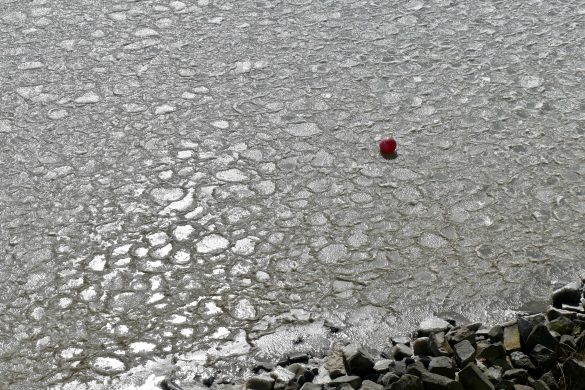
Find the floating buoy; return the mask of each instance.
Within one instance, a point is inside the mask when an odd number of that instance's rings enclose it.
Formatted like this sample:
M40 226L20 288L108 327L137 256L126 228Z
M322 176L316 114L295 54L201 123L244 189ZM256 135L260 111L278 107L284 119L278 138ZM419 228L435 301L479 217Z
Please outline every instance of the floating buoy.
M381 140L379 144L380 153L384 155L390 155L394 154L396 150L397 144L396 140L392 138L386 138L382 140Z

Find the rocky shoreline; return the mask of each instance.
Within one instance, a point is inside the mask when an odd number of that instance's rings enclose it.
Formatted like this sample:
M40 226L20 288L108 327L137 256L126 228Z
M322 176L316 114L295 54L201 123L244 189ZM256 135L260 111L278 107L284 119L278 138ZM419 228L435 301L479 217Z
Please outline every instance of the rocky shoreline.
M260 363L253 368L255 375L240 383L217 384L209 377L204 386L221 389L278 390L324 390L328 389L351 390L531 390L585 390L585 274L581 274L580 279L553 292L551 304L545 312L519 316L516 320L487 328L480 323L458 324L453 320L434 317L423 321L411 337L393 337L391 349L375 352L354 344L336 344L325 357L317 357L302 353L291 354L276 362ZM159 385L164 390L183 390L179 384L167 379Z

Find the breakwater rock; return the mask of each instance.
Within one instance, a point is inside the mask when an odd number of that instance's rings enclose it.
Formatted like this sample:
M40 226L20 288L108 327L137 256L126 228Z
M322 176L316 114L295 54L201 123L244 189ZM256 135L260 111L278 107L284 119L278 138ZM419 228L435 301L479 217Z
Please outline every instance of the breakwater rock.
M585 297L584 274L580 281L566 285L552 293L552 303L545 312L524 315L506 323L485 328L481 323L459 324L452 320L434 317L426 320L408 337L391 337L392 347L381 351L373 351L354 344L335 344L327 355L319 357L301 353L285 356L281 361L260 363L253 368L254 375L239 383L218 384L208 380L206 386L225 389L274 390L386 390L585 390ZM160 384L163 389L180 389L179 385L169 381Z

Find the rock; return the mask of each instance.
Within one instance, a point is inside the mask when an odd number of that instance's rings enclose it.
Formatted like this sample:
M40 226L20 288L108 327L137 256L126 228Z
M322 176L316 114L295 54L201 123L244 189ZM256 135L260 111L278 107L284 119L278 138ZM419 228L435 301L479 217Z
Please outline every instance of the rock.
M274 369L276 365L274 363L264 362L258 362L252 369L252 373L253 371L256 375L262 371L269 372Z
M496 343L494 344L490 344L485 347L478 352L477 357L481 359L484 359L491 363L492 363L501 358L506 358L506 351L502 343Z
M430 363L428 370L432 373L448 377L454 380L455 376L455 367L451 358L444 356L439 357L433 357Z
M274 386L275 382L274 378L267 375L258 375L249 378L246 383L246 389L255 390L271 390Z
M505 380L501 380L496 386L496 390L515 390L515 384L511 381Z
M459 380L463 385L466 389L481 390L494 390L495 388L493 384L489 380L487 376L473 363L469 363L464 369L459 372Z
M463 385L460 383L450 378L425 371L422 373L421 378L425 390L464 390Z
M555 308L553 306L549 306L549 307L546 312L546 318L550 321L560 317L565 316L571 319L575 316L575 313L571 311L564 310Z
M524 369L511 369L504 372L503 377L504 380L510 380L518 384L522 384L526 383L528 376L528 372Z
M514 390L534 390L534 388L530 386L523 385L517 384L514 385Z
M343 349L343 354L348 373L352 375L366 376L374 373L373 368L375 363L374 358L370 353L363 348L351 344L344 348Z
M392 354L392 356L397 360L401 360L407 357L411 357L413 354L413 350L409 347L403 344L398 344L393 347Z
M564 316L555 319L549 322L547 326L549 330L557 332L560 334L571 334L575 325L573 321L568 318Z
M502 368L497 366L488 367L486 371L485 369L485 374L492 383L498 383L502 380L503 372L504 372Z
M575 305L580 305L581 291L582 282L574 282L568 284L553 292L552 297L552 303L555 308L561 308L562 304Z
M420 378L409 374L405 374L397 381L391 384L388 388L390 390L425 390L423 383Z
M565 361L562 367L562 375L564 382L565 388L572 390L585 390L585 362L577 360L576 358L570 358Z
M540 376L540 381L544 382L551 390L557 390L560 388L559 387L555 378L552 372L550 371Z
M469 340L464 340L459 342L454 345L455 358L459 367L463 367L467 364L475 360L476 353L475 349Z
M347 370L346 370L342 351L339 347L334 347L331 351L329 355L325 358L324 367L329 373L329 376L333 379L342 376L347 375Z
M369 380L364 380L366 381L363 381L360 389L363 390L383 390L384 388L383 386L378 384L374 382Z
M517 321L519 331L522 342L525 343L529 335L534 327L539 324L544 324L546 317L542 314L534 314L534 315L519 317Z
M551 390L551 388L542 380L537 380L532 383L532 387L536 390Z
M453 351L448 343L445 338L445 333L443 332L433 333L429 338L429 349L432 356L449 356L453 355Z
M451 329L446 333L445 337L447 341L452 347L456 344L464 340L467 340L474 345L475 341L475 331L478 330L474 327L478 324L471 324L473 325L459 326L455 327Z
M517 323L504 328L504 336L503 340L504 346L507 352L511 352L521 350L521 344L519 331Z
M443 319L436 317L429 317L421 322L418 328L417 333L419 337L429 336L434 333L443 332L451 328L451 324Z
M495 342L499 341L503 341L504 335L504 330L502 326L500 325L495 325L490 329L488 333L488 337L493 341Z
M323 388L323 386L321 384L309 383L308 382L304 384L303 385L300 390L322 390Z
M426 356L430 355L429 344L429 338L427 337L421 337L416 339L413 343L413 351L414 355L421 356Z
M170 379L166 378L164 379L163 379L159 385L159 387L163 390L183 390L182 388L173 381Z
M557 358L557 353L554 351L540 344L537 344L530 353L530 358L536 367L537 367L543 371L547 371L552 368Z
M525 347L527 351L532 351L537 344L540 344L556 352L558 348L558 342L551 334L546 326L541 324L535 326L530 334L527 339Z
M389 372L390 368L394 365L394 361L389 359L383 359L376 362L373 368L374 371L379 374L383 374Z
M352 388L357 389L359 389L362 383L362 379L358 376L354 375L349 376L347 374L346 376L342 376L335 379L331 381L328 385L330 387L336 387L340 385L347 384L349 384Z
M568 353L575 352L577 349L577 347L574 336L566 334L565 334L561 336L559 341L561 349Z
M306 364L308 363L310 358L309 354L305 353L293 353L288 355L288 363L291 364L298 363L302 363Z
M399 380L401 378L393 372L388 372L381 377L378 382L386 388L391 384Z
M514 367L524 369L533 372L537 369L536 368L535 366L527 355L520 351L515 351L510 354L510 358Z
M406 371L407 373L413 375L421 377L422 373L427 371L424 365L421 361L417 360L418 361L408 361L409 359L404 360L407 362L407 367Z
M294 363L285 368L294 374L294 379L292 380L302 386L304 383L313 381L315 375L312 371L307 365L300 363Z

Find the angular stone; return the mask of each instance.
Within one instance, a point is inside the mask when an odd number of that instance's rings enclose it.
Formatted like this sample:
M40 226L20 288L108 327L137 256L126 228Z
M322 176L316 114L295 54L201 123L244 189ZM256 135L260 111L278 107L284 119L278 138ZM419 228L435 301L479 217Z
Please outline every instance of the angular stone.
M305 364L299 363L294 363L286 367L286 369L293 373L294 377L293 381L301 385L307 382L313 381L315 375L309 366Z
M504 380L510 380L514 382L515 383L522 384L526 383L526 381L528 377L528 372L524 369L511 369L504 372L503 377Z
M401 360L407 357L411 357L413 354L413 350L409 347L403 344L398 344L394 346L392 350L392 354L393 358L397 360Z
M249 378L246 383L246 389L253 390L272 390L275 382L274 378L267 375L258 375Z
M413 343L413 351L414 355L421 356L427 356L430 354L429 345L429 338L427 337L421 337L416 339Z
M453 351L448 343L445 338L445 333L443 332L433 333L429 338L429 349L432 356L449 356L453 355Z
M571 334L575 325L573 321L566 317L562 316L549 322L547 326L549 330L558 332L560 334Z
M514 384L514 390L534 390L534 388L533 387L519 384Z
M403 336L398 336L390 338L393 344L394 345L399 344L403 344L409 346L410 346L411 342L411 340L409 337Z
M362 383L362 379L358 376L354 375L349 376L345 375L347 376L342 376L335 379L331 381L328 385L331 387L336 387L343 384L348 384L355 389L359 389Z
M373 370L377 373L382 374L386 373L390 371L390 367L392 367L394 363L394 361L389 359L383 359L376 362L373 368Z
M364 348L349 344L347 347L343 348L343 354L348 373L352 375L366 376L374 373L373 369L375 362L374 357L367 351Z
M529 354L530 358L536 367L537 367L543 371L547 371L552 368L557 358L557 353L554 351L538 343Z
M552 297L552 302L553 306L557 308L561 308L562 304L575 305L580 305L581 291L582 282L574 282L568 284L553 292Z
M445 337L450 345L453 347L456 344L464 340L467 340L474 345L475 341L475 331L478 329L474 329L476 324L464 326L458 326L451 329L446 333Z
M324 368L329 372L329 376L333 379L342 376L347 375L347 373L344 362L342 350L334 347L329 355L325 359Z
M378 384L374 382L369 380L364 380L366 381L363 381L360 389L363 390L383 390L384 388L383 386Z
M502 368L497 366L491 366L485 370L485 374L492 383L498 383L502 380L503 372L504 372Z
M311 383L308 382L303 384L300 390L322 390L323 388L323 386L321 384Z
M503 341L504 333L503 327L500 325L495 325L490 329L488 333L488 337L493 341L495 342L499 341Z
M459 372L459 380L463 385L466 389L481 390L494 390L495 388L493 384L489 380L487 376L473 363L469 363L468 365Z
M465 390L462 384L450 378L428 372L423 372L421 378L425 390Z
M392 372L387 372L389 373L384 374L378 381L380 384L387 388L392 384L399 380L401 378L396 373Z
M464 340L454 345L455 358L459 367L463 367L467 364L475 360L476 353L475 349L469 340Z
M532 383L532 388L533 386L534 390L551 390L551 388L542 380L537 380Z
M306 353L293 353L288 355L288 363L291 364L298 363L302 363L307 364L309 361L310 356Z
M549 306L549 307L546 311L546 316L547 320L551 321L557 318L564 316L568 317L570 319L574 319L572 318L576 315L574 312L555 308L551 306Z
M528 356L523 353L524 352L519 351L515 351L510 354L510 358L514 367L517 368L525 369L530 371L533 372L536 368Z
M295 374L289 370L279 366L278 366L268 374L276 380L275 385L281 384L285 386L292 382L295 378Z
M534 327L539 324L543 324L546 318L545 318L544 314L540 313L534 315L519 317L517 320L518 327L522 342L525 343L529 335Z
M494 344L490 344L485 347L478 352L477 357L481 359L484 359L491 363L492 363L501 358L506 358L506 351L502 343L496 343Z
M420 322L417 332L419 337L429 336L434 333L439 332L443 332L447 330L451 327L450 323L440 318L436 317L430 317Z
M560 388L559 387L555 378L555 377L551 371L544 373L540 378L540 381L542 381L552 390L557 390Z
M432 358L428 368L429 372L440 375L448 377L454 380L455 376L455 367L451 358L444 356L436 357Z
M413 375L405 374L399 380L395 382L390 385L389 390L425 390L422 383L421 379Z
M519 331L517 323L504 328L504 346L507 352L511 352L521 350L521 344Z
M558 342L551 334L546 326L541 324L535 326L530 334L527 339L525 347L527 351L532 351L537 344L540 344L554 351L558 351Z

